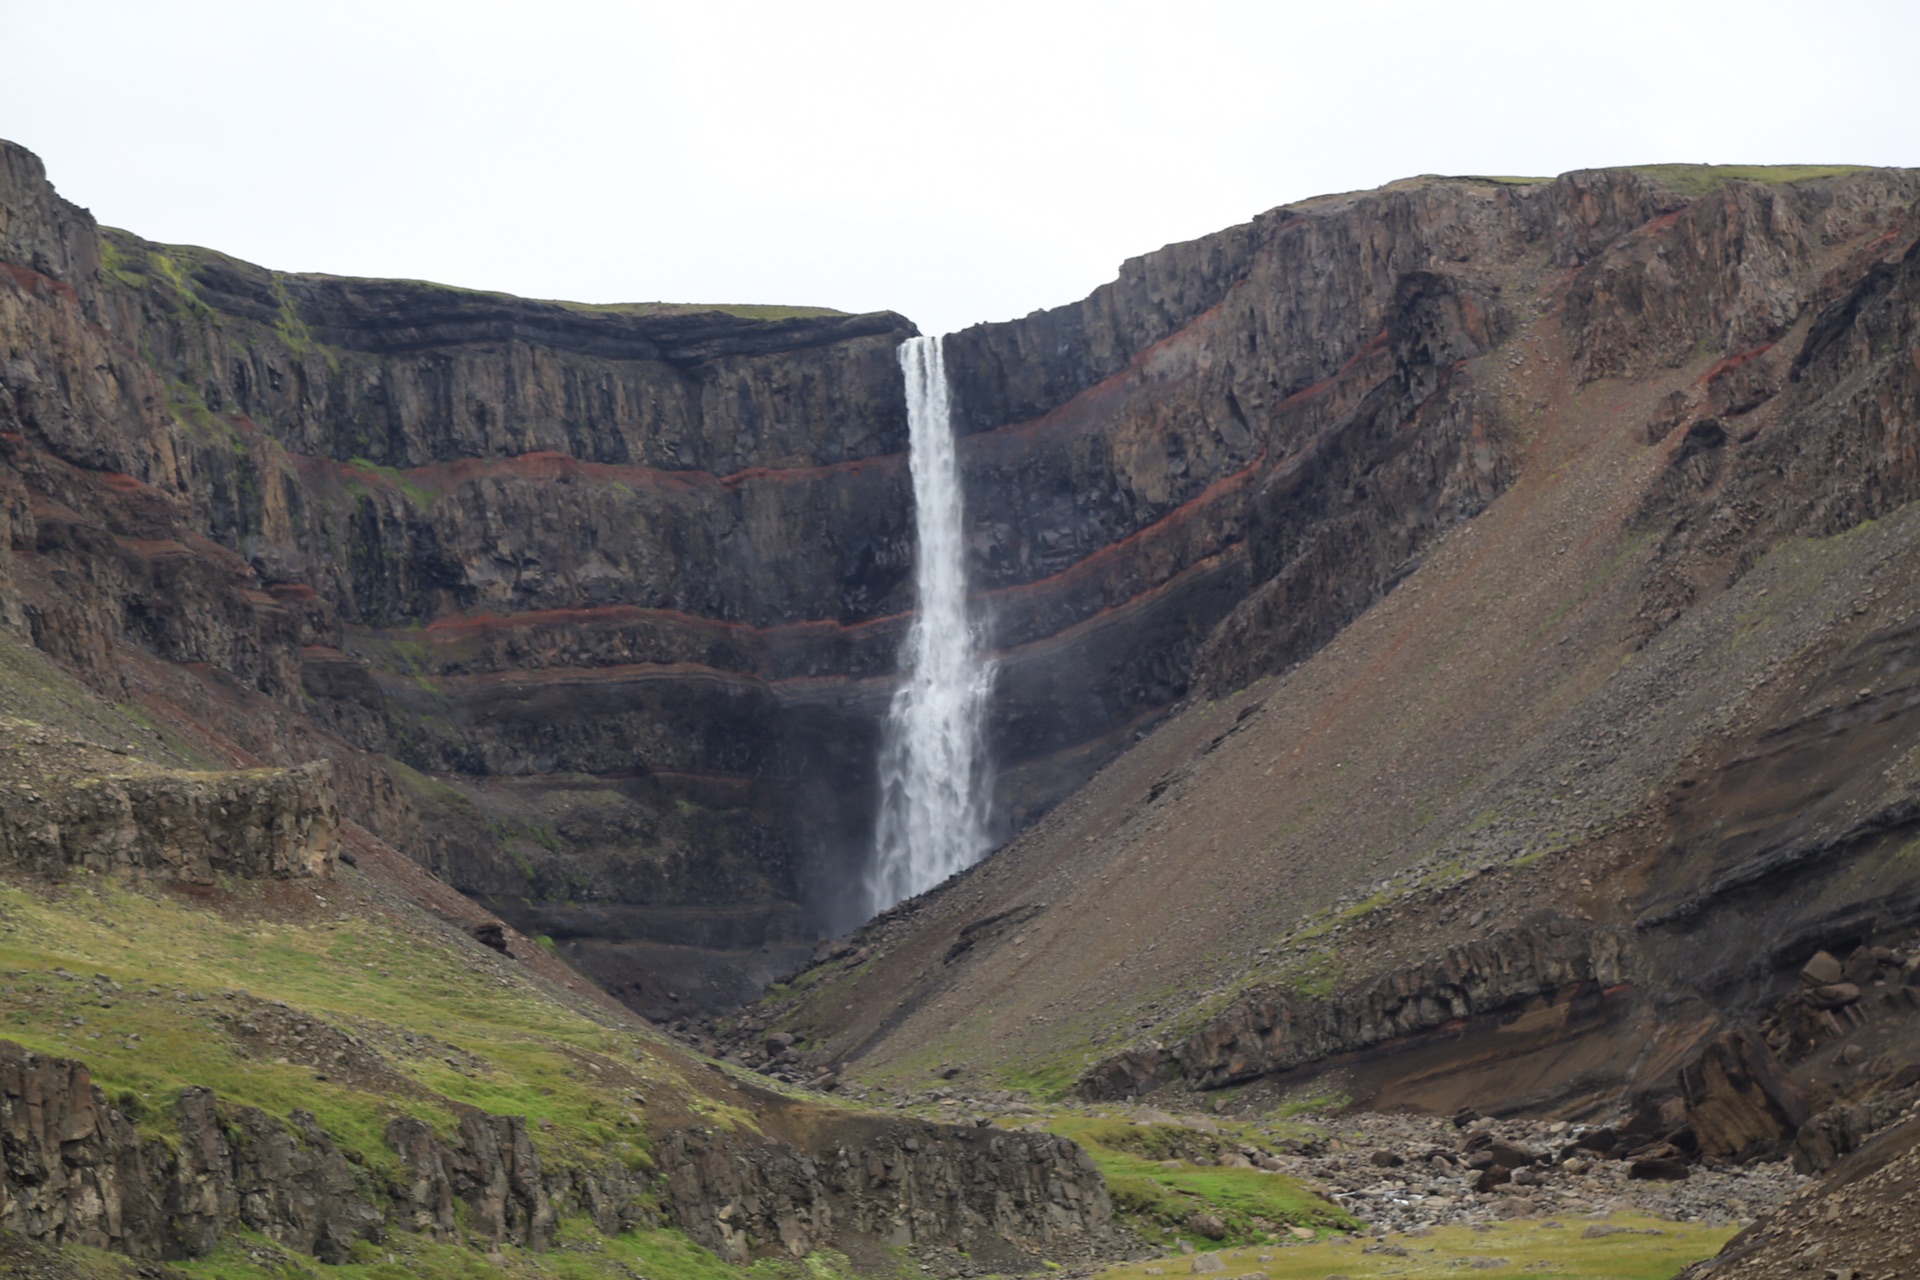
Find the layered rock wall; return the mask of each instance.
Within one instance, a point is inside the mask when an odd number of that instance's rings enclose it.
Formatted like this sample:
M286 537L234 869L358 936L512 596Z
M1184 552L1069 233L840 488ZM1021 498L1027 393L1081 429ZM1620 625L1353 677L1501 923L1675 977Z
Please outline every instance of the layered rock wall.
M27 501L10 526L17 610L42 647L112 689L125 679L113 647L127 639L167 659L228 673L333 737L347 811L502 909L532 899L549 925L576 904L597 904L575 954L644 1006L665 996L639 972L662 962L645 940L595 935L627 903L658 910L746 903L730 937L781 960L820 927L846 924L844 893L867 849L875 742L907 616L912 552L903 401L892 349L912 328L895 315L747 318L683 307L585 308L417 284L292 276L99 228L52 193L32 156L6 150L0 445ZM1426 306L1400 283L1468 213L1482 238L1513 232L1510 196L1494 187L1419 190L1278 215L1139 259L1084 303L951 338L973 540L1001 662L992 733L1008 830L1040 813L1184 694L1207 633L1283 562L1318 566L1338 589L1307 588L1295 638L1220 665L1231 680L1310 648L1386 585L1422 540L1503 484L1490 416L1467 394L1435 394L1447 352L1413 351L1407 332ZM1324 516L1384 461L1412 515L1323 535ZM292 764L282 726L240 716L218 727L256 758ZM1499 338L1485 299L1452 331L1469 345ZM1421 405L1420 444L1402 464L1381 455Z
M181 883L212 884L219 875L281 879L325 875L334 858L338 817L329 763L317 762L292 768L210 772L154 771L63 777L34 788L20 787L0 805L0 863L53 872L75 869L143 875Z
M573 957L650 1014L736 998L803 957L817 933L853 923L855 883L869 845L877 738L911 605L912 523L896 345L913 327L899 316L553 304L423 284L290 275L101 228L53 193L33 156L7 146L0 179L0 524L0 613L109 691L128 693L127 643L237 695L212 729L261 764L333 758L345 811L502 912L565 941ZM1870 232L1913 195L1911 176L1885 172L1783 188L1741 183L1692 201L1642 173L1603 170L1543 183L1425 179L1302 204L1134 260L1086 301L948 337L973 564L998 664L990 727L1001 823L1011 834L1065 795L1196 688L1212 697L1303 660L1410 572L1434 541L1510 485L1530 412L1497 375L1515 333L1551 310L1579 379L1664 370L1707 341L1732 361L1705 396L1729 416L1788 379L1838 376L1843 349L1815 342L1791 369L1766 348L1811 307L1900 315L1897 271L1870 285L1808 264ZM732 978L711 984L655 924L675 912L697 921ZM1889 454L1887 494L1905 491Z
M34 1241L82 1244L142 1258L194 1258L210 1253L224 1233L242 1226L288 1248L334 1263L348 1261L353 1243L395 1230L545 1250L562 1214L579 1214L610 1234L660 1222L660 1210L696 1240L738 1263L773 1252L800 1257L817 1247L912 1246L958 1249L1021 1265L1063 1249L1112 1242L1111 1210L1103 1183L1086 1155L1064 1139L848 1115L828 1117L801 1143L674 1130L655 1144L656 1179L615 1164L543 1163L524 1119L467 1110L451 1140L411 1117L394 1119L385 1135L405 1172L391 1181L371 1171L364 1153L345 1154L308 1113L296 1111L283 1123L257 1108L223 1103L207 1088L184 1089L175 1105L178 1144L147 1136L93 1084L85 1065L0 1042L0 1131L8 1155L0 1174L0 1225Z

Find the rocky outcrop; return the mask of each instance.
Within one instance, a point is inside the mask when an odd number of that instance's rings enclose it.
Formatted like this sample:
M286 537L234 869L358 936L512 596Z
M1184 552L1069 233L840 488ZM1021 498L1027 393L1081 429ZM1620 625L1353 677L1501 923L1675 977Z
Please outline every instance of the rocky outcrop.
M869 847L877 738L912 600L904 403L892 351L913 326L899 316L555 304L409 282L307 278L105 230L54 194L33 157L7 146L0 177L0 507L14 564L0 564L0 614L24 621L39 646L113 692L131 678L115 647L128 644L257 697L214 728L260 762L335 761L343 809L460 887L577 939L579 959L651 1015L729 1001L862 909L847 892ZM1211 697L1302 661L1402 579L1438 539L1509 487L1533 403L1507 385L1516 335L1551 314L1580 379L1668 368L1704 341L1731 362L1697 399L1728 421L1794 378L1819 382L1845 343L1790 361L1785 332L1822 306L1898 325L1903 285L1814 272L1838 244L1867 246L1917 194L1911 174L1871 172L1788 186L1737 183L1693 201L1644 173L1601 170L1543 183L1424 179L1303 204L1134 260L1086 301L948 337L975 581L985 594L998 672L989 727L1003 828L1011 834L1049 808L1197 688ZM679 923L723 904L736 915L715 958L730 977L658 980ZM1675 481L1703 476L1727 450L1706 448Z
M1096 1064L1079 1083L1083 1097L1112 1098L1145 1093L1177 1077L1195 1089L1215 1089L1499 1013L1540 997L1567 1003L1631 981L1634 950L1615 932L1553 920L1461 945L1421 965L1395 971L1373 981L1319 995L1274 988L1255 989L1240 996L1179 1045L1163 1050L1134 1050Z
M63 774L50 778L18 781L0 803L0 863L56 874L72 869L130 874L183 883L212 884L220 875L280 879L326 875L333 862L338 821L330 765L323 761L291 768L200 772L150 770L104 774ZM34 727L14 749L30 749L45 737Z
M1742 1162L1777 1153L1809 1119L1805 1094L1757 1034L1746 1028L1716 1036L1699 1057L1680 1071L1679 1084L1688 1106L1688 1122L1705 1153Z
M472 1229L486 1239L544 1250L552 1240L557 1215L524 1119L471 1112L462 1115L455 1143L444 1143L424 1121L402 1116L389 1123L385 1139L407 1165L408 1179L395 1190L394 1211L401 1226L439 1238L457 1238L460 1233L453 1206L456 1198L466 1205ZM594 1221L610 1234L631 1226L637 1221L631 1207L608 1214L603 1195L594 1195ZM630 1179L616 1177L630 1206L637 1190ZM597 1194L608 1179L606 1170L591 1180Z
M1029 1263L1034 1250L1048 1257L1106 1243L1112 1238L1111 1208L1104 1184L1088 1156L1071 1142L1051 1135L969 1127L931 1126L847 1114L820 1126L807 1150L759 1144L721 1135L683 1131L672 1134L659 1152L681 1225L697 1240L737 1263L776 1246L796 1257L848 1233L889 1245L955 1248L991 1265Z
M81 1063L29 1053L11 1042L0 1041L0 1127L5 1133L7 1161L0 1187L0 1223L28 1238L57 1243L73 1242L147 1258L187 1258L210 1252L223 1232L239 1224L327 1261L345 1261L352 1240L374 1233L382 1219L372 1206L371 1191L306 1113L295 1113L289 1128L254 1108L218 1108L210 1090L184 1090L176 1106L179 1146L142 1136L123 1112L111 1106Z
M865 1244L935 1246L1029 1266L1037 1256L1111 1243L1113 1227L1105 1186L1085 1152L1063 1138L837 1113L818 1114L786 1138L708 1130L671 1129L653 1142L657 1178L616 1163L542 1159L524 1119L465 1109L450 1141L416 1118L395 1117L385 1133L405 1172L391 1179L371 1173L364 1153L347 1153L302 1110L281 1122L257 1108L224 1103L205 1087L184 1089L174 1106L177 1144L145 1136L74 1061L41 1056L0 1040L0 1133L7 1155L0 1177L0 1226L37 1242L83 1244L143 1258L194 1258L210 1253L223 1234L240 1226L326 1262L346 1262L353 1243L394 1229L543 1250L552 1242L560 1214L579 1214L609 1235L659 1221L656 1201L694 1239L738 1263L773 1252L802 1257L815 1248Z

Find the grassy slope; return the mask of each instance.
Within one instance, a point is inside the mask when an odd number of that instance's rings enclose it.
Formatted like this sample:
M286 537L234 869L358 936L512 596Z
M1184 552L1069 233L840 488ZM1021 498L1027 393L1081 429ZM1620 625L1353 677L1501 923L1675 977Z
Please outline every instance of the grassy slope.
M297 1107L312 1111L364 1176L378 1183L397 1164L383 1137L388 1118L407 1112L451 1134L459 1103L530 1118L543 1162L648 1165L649 1135L664 1123L754 1127L751 1104L678 1048L550 962L523 964L480 946L454 926L422 910L362 853L362 869L340 867L330 882L227 882L211 889L169 889L80 874L55 883L11 873L0 880L0 1038L87 1063L97 1084L148 1133L166 1140L173 1128L172 1100L184 1085L210 1085L225 1102L257 1106L279 1118ZM494 1276L698 1280L744 1274L668 1229L607 1239L583 1222L565 1222L556 1251L540 1255L433 1244L398 1231L383 1246L361 1246L364 1265L333 1269L245 1235L235 1235L211 1258L178 1266L190 1275L227 1280L301 1275L478 1280ZM17 638L0 631L0 789L30 751L37 760L95 743L167 766L220 767L172 728L95 696ZM67 1249L65 1263L79 1275L118 1276L131 1264L109 1255ZM757 1264L761 1274L832 1274L843 1261L823 1253L803 1264Z
M414 279L403 279L387 283L402 283L455 294L514 302L539 301L574 311L646 317L706 313L715 313L762 321L840 316L851 314L829 307L779 304L643 302L589 303L560 299L527 299L509 293ZM250 265L223 253L197 245L156 245L120 228L102 227L105 268L126 284L140 287L149 273L161 274L186 293L187 276L197 264L208 262L243 267ZM326 273L274 272L275 279L330 278Z
M1621 1217L1607 1225L1621 1230L1591 1239L1583 1236L1590 1224L1546 1222L1496 1224L1483 1229L1461 1227L1440 1229L1423 1236L1395 1235L1382 1242L1399 1252L1367 1252L1363 1241L1326 1239L1265 1249L1241 1248L1221 1254L1225 1269L1214 1274L1228 1280L1257 1273L1271 1280L1319 1280L1332 1276L1456 1277L1465 1274L1507 1280L1546 1273L1567 1280L1667 1280L1688 1263L1715 1252L1735 1230ZM1156 1274L1183 1274L1188 1268L1177 1259L1170 1263L1138 1262L1104 1271L1102 1280L1143 1280Z
M1793 544L1648 643L1631 629L1653 540L1633 519L1679 442L1646 443L1664 395L1699 382L1716 352L1646 380L1570 385L1553 294L1560 278L1520 262L1503 286L1523 326L1470 372L1499 396L1519 435L1519 476L1510 491L1442 541L1399 587L1299 669L1174 716L997 856L920 905L912 927L896 927L864 969L816 976L781 1015L782 1023L851 1056L844 1074L894 1088L924 1088L939 1073L1054 1093L1100 1056L1147 1039L1176 1040L1248 982L1288 982L1311 995L1435 949L1433 931L1351 947L1342 938L1352 920L1421 882L1452 879L1494 862L1554 872L1556 856L1633 817L1695 747L1750 712L1761 677L1774 678L1811 646L1853 627L1846 592L1879 540L1872 536ZM1044 905L1044 911L946 961L958 929L1011 910ZM1798 169L1750 173L1682 167L1663 181L1811 177ZM1820 576L1793 571L1802 552L1827 566Z
M1631 170L1654 178L1670 190L1690 198L1696 198L1733 181L1775 184L1786 184L1864 171L1868 166L1776 165L1747 166L1668 163L1628 166Z
M683 1064L632 1023L562 999L438 923L385 905L346 882L316 889L236 884L208 906L169 892L83 878L60 885L0 885L0 1037L89 1063L97 1083L150 1133L169 1135L171 1098L186 1084L210 1084L224 1099L283 1116L296 1107L311 1110L356 1164L378 1179L396 1164L382 1137L387 1118L406 1111L451 1133L456 1102L531 1118L545 1162L622 1160L646 1168L648 1123L654 1112L686 1109L729 1127L753 1123L744 1109L696 1092ZM360 1248L366 1267L329 1268L238 1235L211 1258L182 1266L191 1275L232 1278L307 1272L343 1277L629 1276L640 1267L650 1276L707 1280L738 1272L671 1230L643 1231L608 1240L586 1223L567 1223L558 1250L536 1257L511 1248L488 1255L395 1232L384 1246ZM301 1042L321 1046L320 1061L285 1043L292 1056L248 1049L241 1023L309 1026ZM324 1029L350 1035L391 1073L382 1077L325 1060Z
M1283 1225L1323 1231L1346 1231L1359 1225L1352 1217L1295 1179L1252 1169L1220 1166L1215 1159L1222 1147L1189 1127L1164 1124L1138 1124L1119 1119L1066 1114L1053 1117L1045 1127L1078 1143L1089 1153L1107 1180L1117 1214L1146 1242L1165 1244L1182 1240L1199 1249L1262 1242ZM1200 1211L1218 1215L1227 1231L1218 1242L1193 1231L1189 1220Z

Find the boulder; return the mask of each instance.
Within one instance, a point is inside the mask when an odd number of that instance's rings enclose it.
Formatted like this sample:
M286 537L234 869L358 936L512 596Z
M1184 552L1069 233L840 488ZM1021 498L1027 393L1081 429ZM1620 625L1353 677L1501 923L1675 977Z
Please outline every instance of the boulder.
M1681 1070L1679 1080L1686 1103L1688 1120L1703 1154L1744 1162L1778 1152L1811 1114L1804 1095L1753 1028L1744 1028L1717 1036L1698 1057Z
M1196 1211L1188 1216L1185 1222L1186 1228L1195 1234L1211 1240L1223 1240L1227 1233L1227 1224L1218 1215L1208 1211Z
M1863 987L1870 984L1878 974L1880 961L1874 948L1867 946L1859 946L1847 958L1844 968L1844 980L1858 987Z
M1688 1178L1690 1172L1684 1152L1668 1144L1659 1144L1638 1155L1629 1165L1628 1176L1630 1180L1680 1181Z
M1806 962L1801 971L1801 981L1806 985L1812 987L1829 985L1841 981L1845 974L1845 968L1837 957L1823 950L1817 953Z
M1510 1143L1495 1141L1485 1149L1492 1157L1494 1163L1509 1169L1516 1169L1537 1163L1540 1157L1528 1149Z
M1512 1177L1512 1170L1496 1165L1492 1165L1481 1170L1473 1185L1476 1191L1484 1193L1509 1183Z
M1816 1008L1829 1010L1841 1008L1857 1003L1861 995L1861 987L1851 982L1841 982L1812 988L1806 993L1808 1001Z

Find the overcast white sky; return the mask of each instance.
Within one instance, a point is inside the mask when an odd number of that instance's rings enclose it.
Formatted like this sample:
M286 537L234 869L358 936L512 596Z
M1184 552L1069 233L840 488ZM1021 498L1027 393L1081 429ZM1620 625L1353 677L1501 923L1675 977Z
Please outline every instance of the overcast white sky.
M1314 3L789 3L276 2L0 0L0 135L39 152L58 188L103 220L160 241L204 244L280 269L417 277L549 298L787 303L900 311L935 332L1074 300L1111 276L1123 258L1232 224L1286 201L1426 173L1552 174L1572 168L1647 162L1920 164L1920 4L1912 0L1828 0L1824 3L1401 3L1331 0Z

